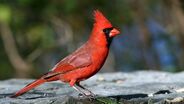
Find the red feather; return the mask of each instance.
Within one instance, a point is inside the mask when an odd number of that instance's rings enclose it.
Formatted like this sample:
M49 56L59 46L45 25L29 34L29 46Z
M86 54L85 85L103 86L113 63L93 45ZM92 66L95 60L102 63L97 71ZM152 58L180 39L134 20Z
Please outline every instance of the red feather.
M96 10L94 11L95 25L98 27L102 27L100 28L108 27L112 27L112 24L108 21L110 20L107 20L105 16L98 10Z

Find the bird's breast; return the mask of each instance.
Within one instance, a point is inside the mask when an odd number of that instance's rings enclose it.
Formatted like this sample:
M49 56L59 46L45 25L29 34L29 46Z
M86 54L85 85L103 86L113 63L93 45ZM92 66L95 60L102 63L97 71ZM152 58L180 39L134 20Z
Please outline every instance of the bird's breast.
M93 53L92 51L92 57L93 55L92 60L92 65L89 67L92 67L88 69L91 71L92 75L96 74L101 68L103 66L108 55L109 50L106 48L100 48L98 49L94 49Z

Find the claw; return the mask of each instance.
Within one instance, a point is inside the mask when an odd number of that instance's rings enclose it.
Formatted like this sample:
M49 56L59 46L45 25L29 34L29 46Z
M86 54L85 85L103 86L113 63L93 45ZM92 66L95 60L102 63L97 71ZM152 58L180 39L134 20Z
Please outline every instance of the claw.
M96 99L96 95L92 94L88 94L82 93L84 94L80 93L79 92L79 96L78 94L79 98L83 98L88 99L91 101L92 101Z

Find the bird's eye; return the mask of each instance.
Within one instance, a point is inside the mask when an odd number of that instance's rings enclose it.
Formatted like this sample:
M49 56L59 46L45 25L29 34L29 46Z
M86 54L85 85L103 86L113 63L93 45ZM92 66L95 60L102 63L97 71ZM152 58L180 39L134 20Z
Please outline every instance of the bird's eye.
M103 32L107 35L109 35L110 31L114 28L113 27L111 28L107 28L103 29Z
M108 29L103 29L104 34L107 30Z

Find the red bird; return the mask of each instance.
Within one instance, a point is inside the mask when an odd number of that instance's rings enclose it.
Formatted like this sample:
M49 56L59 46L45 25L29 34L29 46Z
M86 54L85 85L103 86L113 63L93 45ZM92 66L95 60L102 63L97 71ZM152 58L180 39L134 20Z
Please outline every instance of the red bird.
M80 81L83 81L97 73L101 68L103 65L108 55L111 42L114 36L118 35L121 32L112 26L112 25L100 11L96 10L95 12L94 10L94 17L95 21L91 35L86 43L79 48L71 54L63 59L58 63L57 63L51 71L45 74L40 78L34 81L23 88L19 91L15 93L12 97L16 97L23 94L32 89L46 82L55 81L59 80L63 82L69 83L70 86L81 93L86 96L90 96L94 95L93 93L82 86L80 85ZM87 91L88 93L85 92Z

